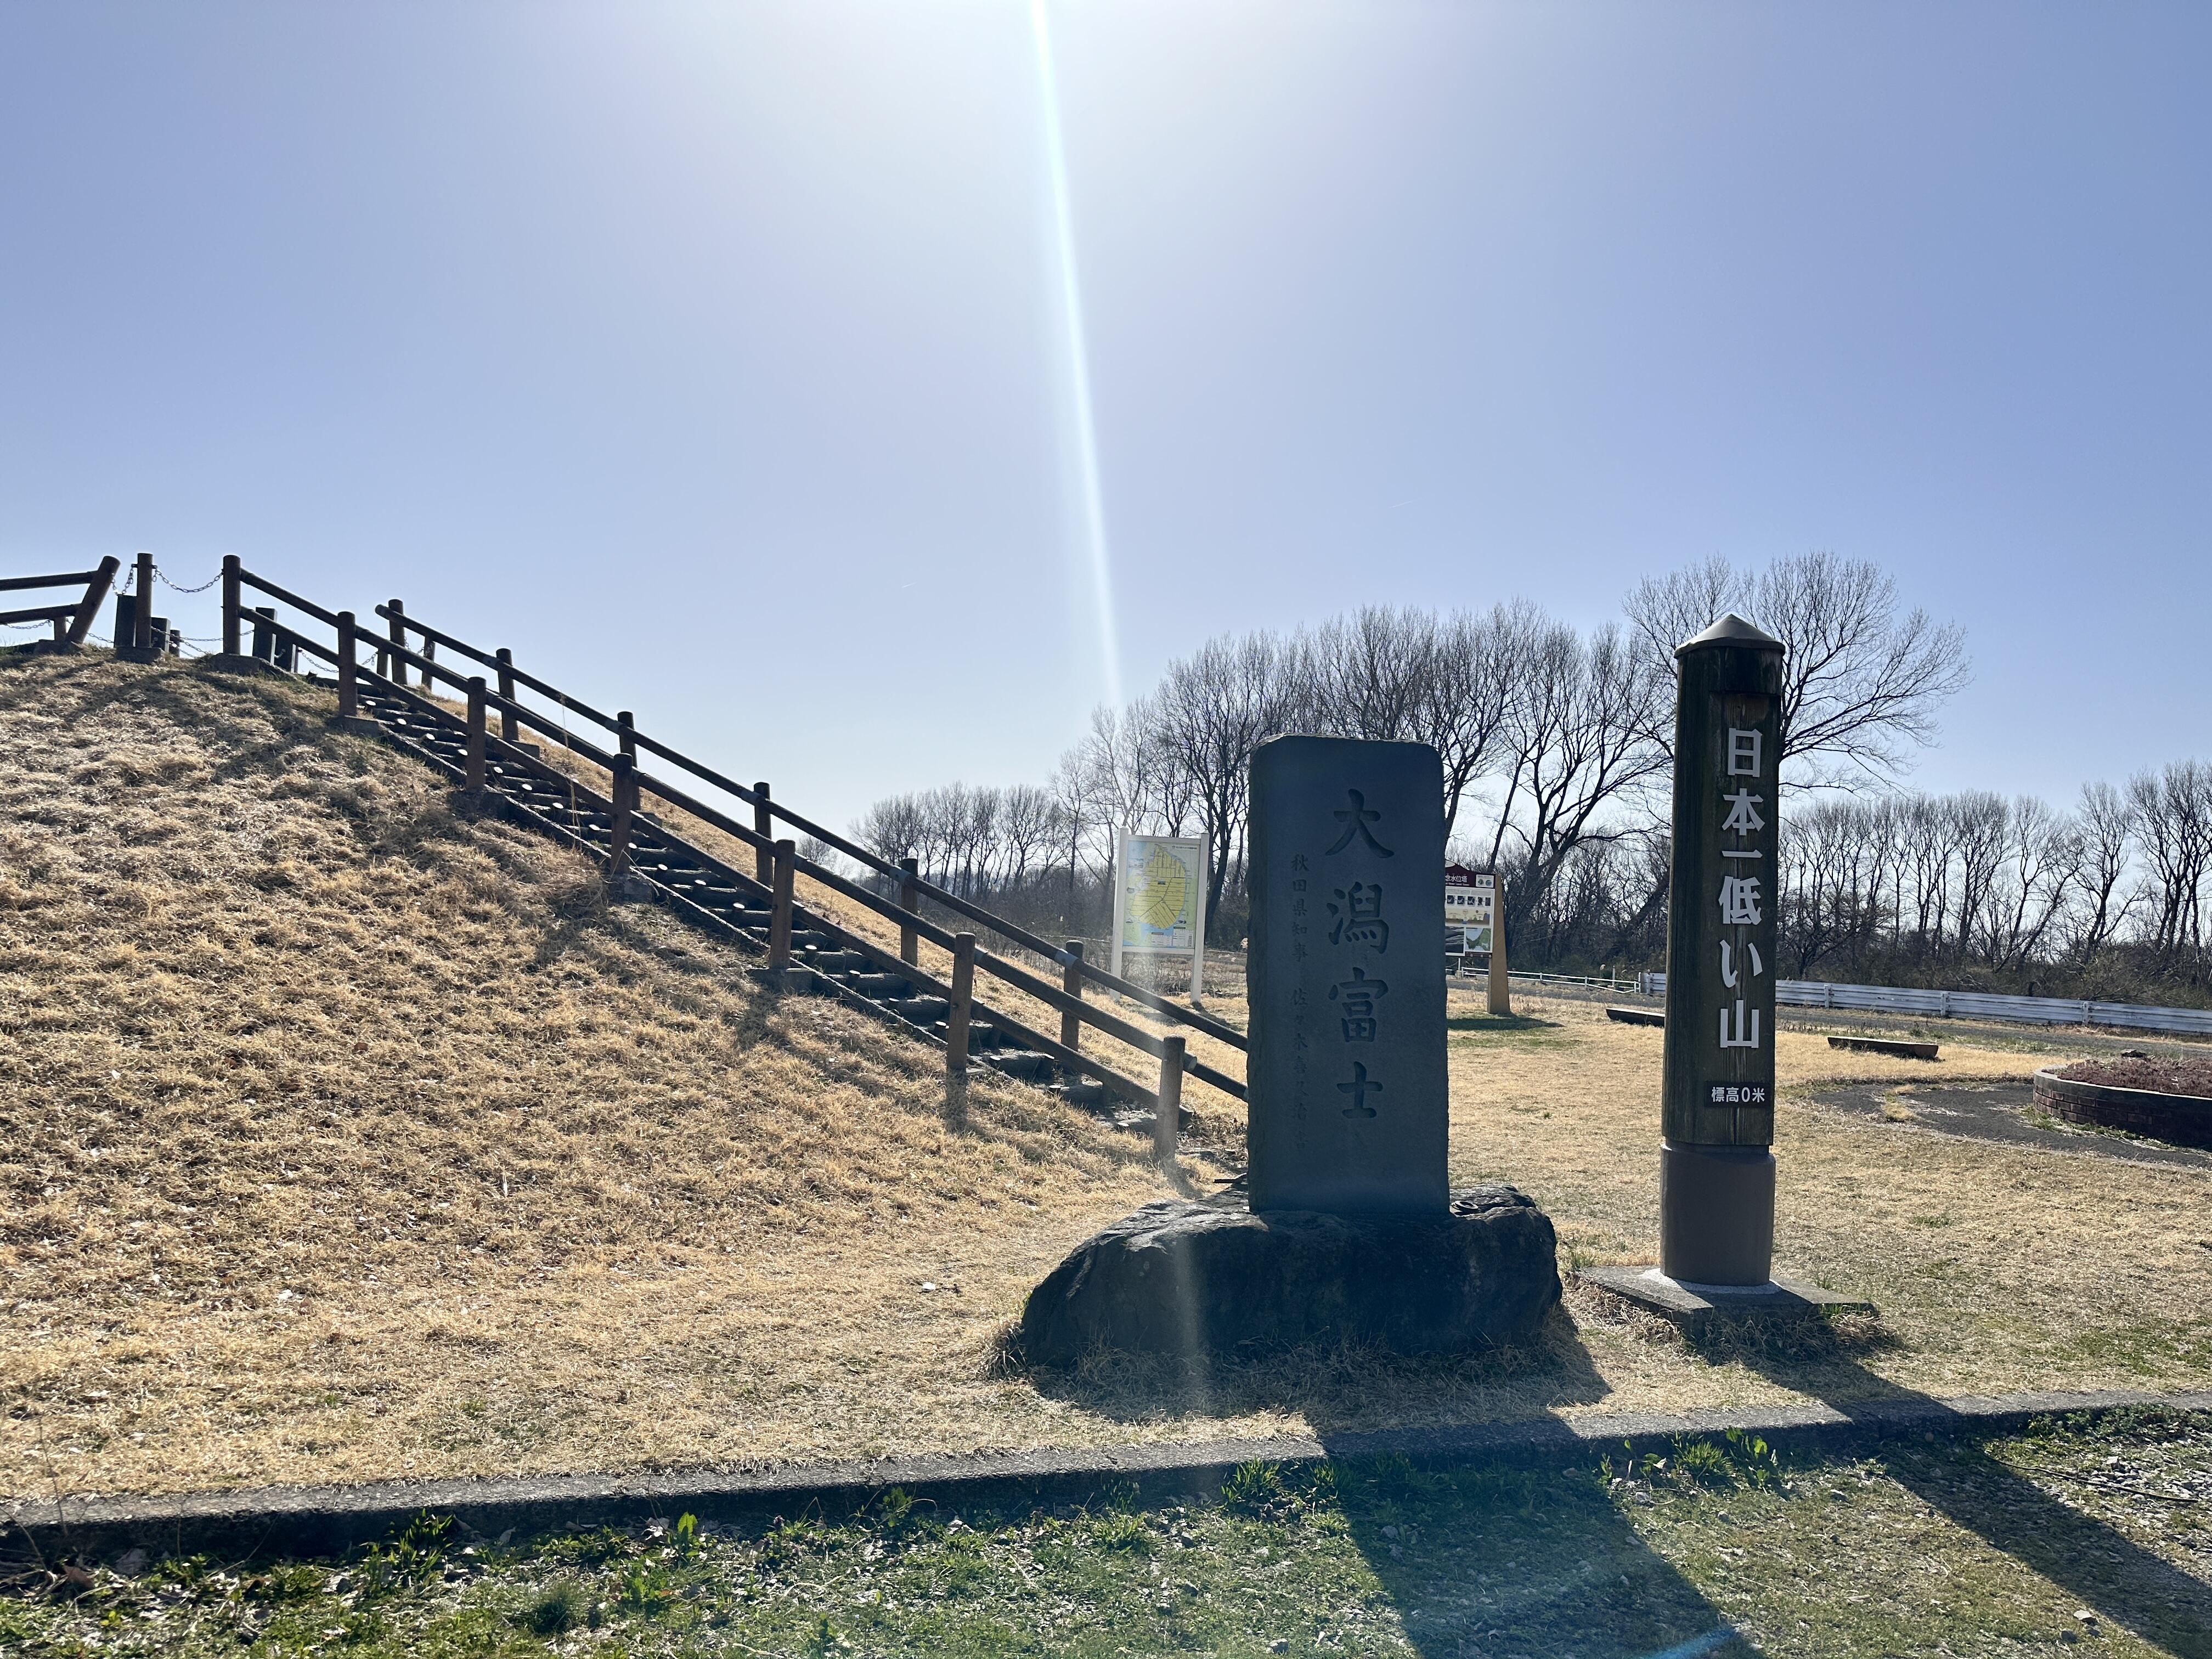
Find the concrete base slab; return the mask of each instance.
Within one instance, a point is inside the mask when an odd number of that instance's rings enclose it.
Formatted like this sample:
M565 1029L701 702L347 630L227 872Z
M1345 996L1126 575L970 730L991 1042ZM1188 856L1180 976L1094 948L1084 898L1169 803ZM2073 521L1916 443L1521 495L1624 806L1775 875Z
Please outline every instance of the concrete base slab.
M1716 1321L1749 1318L1815 1318L1838 1313L1876 1314L1872 1303L1794 1279L1775 1278L1759 1285L1739 1286L1687 1283L1666 1277L1656 1268L1631 1267L1588 1267L1577 1273L1577 1279L1634 1303L1693 1332Z
M1664 1012L1621 1006L1608 1006L1605 1011L1607 1018L1613 1022L1644 1026L1663 1028L1666 1022Z

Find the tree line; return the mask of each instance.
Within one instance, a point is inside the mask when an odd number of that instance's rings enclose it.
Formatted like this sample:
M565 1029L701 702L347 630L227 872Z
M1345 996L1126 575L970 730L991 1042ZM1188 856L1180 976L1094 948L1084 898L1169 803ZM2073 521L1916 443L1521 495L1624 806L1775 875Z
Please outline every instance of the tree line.
M1518 599L1478 612L1368 606L1301 629L1221 635L1170 665L1155 688L1119 708L1102 707L1048 782L989 789L957 784L878 800L854 828L854 838L885 859L914 856L933 881L998 904L1029 925L1094 935L1105 928L1114 828L1206 840L1212 939L1234 946L1244 933L1249 758L1258 744L1288 732L1425 742L1443 758L1447 836L1455 859L1499 870L1508 935L1521 965L1656 967L1663 963L1674 647L1729 610L1751 618L1789 646L1782 712L1784 847L1779 902L1789 970L1797 976L1914 978L1963 973L2069 986L2099 969L2198 982L2212 846L2212 769L2185 762L2117 787L2093 784L2071 811L1978 793L1936 798L1903 791L1899 781L1969 672L1961 631L1899 601L1893 580L1871 563L1810 552L1747 572L1716 558L1638 586L1617 621L1582 630Z

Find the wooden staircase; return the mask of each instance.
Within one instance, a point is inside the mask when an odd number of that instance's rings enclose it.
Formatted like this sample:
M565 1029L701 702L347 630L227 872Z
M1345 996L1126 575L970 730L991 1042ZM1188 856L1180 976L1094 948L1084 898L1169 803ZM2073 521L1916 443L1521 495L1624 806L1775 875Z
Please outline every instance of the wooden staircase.
M819 915L795 905L791 944L794 970L780 978L784 988L825 992L925 1041L943 1046L948 1037L949 988ZM751 953L767 954L773 915L771 887L716 859L645 814L630 828L623 884L629 896L653 900ZM532 757L528 748L493 739L487 743L484 791L503 815L580 848L604 862L615 839L614 804ZM1030 1042L1037 1035L978 1003L968 1028L968 1048L977 1063L1030 1083L1126 1127L1151 1132L1153 1115L1115 1097L1104 1082L1076 1071ZM356 695L359 717L373 723L379 736L458 782L466 782L469 732L466 720L416 696L364 683Z
M295 672L314 659L334 668L338 724L392 743L458 783L471 799L580 849L606 872L617 897L650 901L767 961L751 972L779 990L829 994L943 1051L949 1080L964 1079L972 1061L1037 1086L1128 1127L1149 1127L1162 1156L1173 1156L1186 1075L1243 1101L1245 1081L1189 1053L1184 1027L1241 1054L1245 1036L1196 1006L1177 1003L1085 960L1080 946L1060 947L919 874L912 858L895 861L772 799L765 782L747 787L637 729L628 713L609 715L515 665L508 651L489 652L409 616L397 599L374 609L387 632L366 630L354 611L331 611L225 557L222 572L223 650L211 663ZM896 953L796 900L799 877L897 927ZM1059 1014L1057 1035L1034 1029L975 995L985 976ZM1086 1028L1158 1060L1158 1085L1151 1087L1081 1046ZM673 826L695 823L751 851L750 871L727 863ZM556 748L606 774L605 793L545 760ZM800 854L797 836L830 848L860 869L861 879ZM1132 1022L1086 989L1150 1011L1170 1029ZM952 965L943 980L920 965L921 942L945 952ZM440 684L461 697L465 715L430 694ZM742 803L744 819L701 797L708 793ZM984 934L1012 948L1003 956L983 945ZM276 602L247 609L248 589ZM579 727L596 728L610 748L586 738ZM641 755L665 770L641 771Z

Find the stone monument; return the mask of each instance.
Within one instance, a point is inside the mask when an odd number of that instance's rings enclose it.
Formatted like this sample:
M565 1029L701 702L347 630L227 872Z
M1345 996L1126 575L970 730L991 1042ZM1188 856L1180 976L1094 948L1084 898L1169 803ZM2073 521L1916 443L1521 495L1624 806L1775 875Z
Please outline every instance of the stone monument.
M1593 1269L1587 1277L1674 1316L1697 1320L1719 1306L1865 1307L1865 1304L1771 1276L1775 1212L1775 994L1783 643L1731 613L1678 647L1660 1178L1660 1263L1656 1273L1632 1268Z
M1441 763L1429 745L1288 736L1260 746L1251 762L1249 1135L1250 1206L1255 1211L1312 1210L1340 1214L1442 1216L1446 1209L1445 960L1432 901L1444 863Z
M1449 1190L1444 957L1435 905L1443 872L1442 771L1437 752L1425 744L1287 736L1260 746L1251 762L1248 1194L1149 1204L1079 1245L1029 1297L1018 1340L1033 1363L1068 1364L1096 1348L1199 1356L1307 1341L1357 1341L1407 1353L1455 1352L1495 1346L1530 1334L1559 1298L1553 1227L1530 1200L1508 1186Z

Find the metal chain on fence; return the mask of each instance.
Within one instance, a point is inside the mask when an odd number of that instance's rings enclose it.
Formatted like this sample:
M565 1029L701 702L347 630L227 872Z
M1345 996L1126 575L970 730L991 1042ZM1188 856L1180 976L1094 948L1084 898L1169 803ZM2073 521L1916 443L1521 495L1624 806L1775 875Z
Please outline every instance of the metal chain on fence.
M192 587L180 586L175 583L156 565L154 569L156 578L175 592L186 595L200 593L206 591L222 580L221 569L207 581Z

